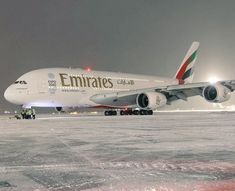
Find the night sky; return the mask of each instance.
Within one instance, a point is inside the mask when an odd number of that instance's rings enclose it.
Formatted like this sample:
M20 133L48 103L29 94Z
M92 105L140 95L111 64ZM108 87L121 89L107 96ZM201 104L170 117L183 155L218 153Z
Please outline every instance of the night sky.
M210 75L216 75L220 79L235 79L235 0L229 0L134 0L39 0L35 1L29 0L0 0L0 62L1 66L0 81L0 111L13 109L17 107L9 103L3 97L4 90L21 75L31 70L48 67L78 67L83 68L90 66L95 70L125 72L173 77L192 41L197 41L201 42L196 68L195 81L206 81ZM209 105L202 99L193 99L189 104L183 104L182 108L191 108L195 105L205 108ZM227 105L234 104L234 97Z

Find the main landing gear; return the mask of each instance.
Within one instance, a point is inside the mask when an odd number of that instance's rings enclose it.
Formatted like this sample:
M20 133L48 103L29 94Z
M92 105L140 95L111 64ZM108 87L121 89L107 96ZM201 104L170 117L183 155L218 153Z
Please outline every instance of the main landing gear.
M153 115L153 111L151 110L146 110L140 109L142 110L122 110L120 111L120 115Z
M134 110L129 109L125 110L120 110L120 115L153 115L153 111L151 110L142 110L144 109L138 110ZM104 112L104 115L107 116L115 116L117 115L117 111L115 110L108 110Z
M104 112L104 115L107 116L116 116L117 115L117 111L113 110L108 110Z

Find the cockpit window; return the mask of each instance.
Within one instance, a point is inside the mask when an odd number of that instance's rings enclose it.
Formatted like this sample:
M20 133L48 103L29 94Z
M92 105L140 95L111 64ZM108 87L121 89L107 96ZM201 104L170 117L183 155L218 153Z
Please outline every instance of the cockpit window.
M25 81L15 81L14 85L15 84L27 84L27 82Z

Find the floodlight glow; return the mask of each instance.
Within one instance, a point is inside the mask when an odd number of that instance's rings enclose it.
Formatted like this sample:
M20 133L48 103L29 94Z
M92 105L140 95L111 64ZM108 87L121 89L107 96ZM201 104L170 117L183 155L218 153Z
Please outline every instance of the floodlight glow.
M210 76L208 79L208 81L212 84L213 84L219 81L218 77L214 76Z

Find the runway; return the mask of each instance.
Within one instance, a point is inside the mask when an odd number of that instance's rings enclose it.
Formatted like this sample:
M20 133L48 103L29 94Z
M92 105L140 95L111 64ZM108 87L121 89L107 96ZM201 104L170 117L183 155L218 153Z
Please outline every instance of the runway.
M64 116L41 116L36 120L10 120L5 117L0 117L0 191L19 190L29 191L68 190L105 191L109 190L124 191L235 191L235 112L204 112L170 113L164 112L149 116Z

